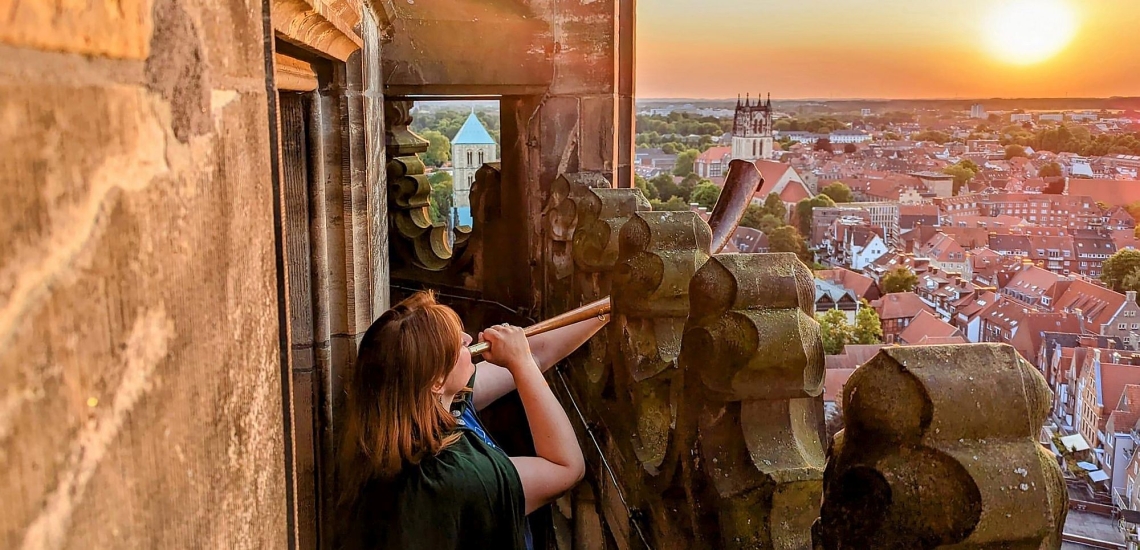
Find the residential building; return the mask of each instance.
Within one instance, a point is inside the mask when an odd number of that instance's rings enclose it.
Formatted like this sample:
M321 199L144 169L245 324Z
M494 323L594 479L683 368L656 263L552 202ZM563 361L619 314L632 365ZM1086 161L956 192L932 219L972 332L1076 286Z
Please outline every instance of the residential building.
M882 237L873 229L865 226L857 226L849 229L846 233L846 237L844 241L844 256L850 269L861 271L876 259L888 253L888 246Z
M942 232L938 232L928 241L915 250L916 256L925 257L930 260L931 265L949 273L956 273L969 279L971 275L965 249L950 236Z
M834 144L853 144L866 142L872 140L871 135L861 130L837 130L830 133L829 138L830 142Z
M896 341L898 335L909 326L912 320L922 312L933 314L933 309L928 305L914 292L898 292L884 295L878 300L872 302L872 306L879 316L883 332L883 343L892 343Z
M790 164L764 160L759 160L754 162L764 179L764 183L755 195L753 202L761 205L768 195L772 193L776 193L790 210L801 200L815 196Z
M950 323L954 318L958 304L975 293L975 289L968 279L951 272L947 272L932 266L929 270L922 274L918 275L918 283L914 291L926 304L932 308L939 317Z
M1005 286L1000 289L1000 294L1027 307L1045 311L1051 310L1055 302L1067 287L1072 280L1025 262L1022 267Z
M643 169L655 171L658 173L671 173L676 166L677 155L665 153L661 148L639 148L635 150L635 161L639 169Z
M1098 465L1104 466L1109 460L1105 452L1106 446L1109 436L1106 432L1106 426L1111 414L1120 403L1127 385L1140 385L1140 356L1135 357L1118 351L1094 349L1086 356L1085 365L1077 382L1076 394L1077 398L1075 413L1076 428L1095 453Z
M1137 291L1126 291L1125 299L1121 305L1103 325L1100 329L1100 335L1116 337L1127 343L1128 349L1140 351L1140 316L1140 306L1136 302ZM1119 294L1107 289L1096 287L1101 291L1119 296Z
M728 166L732 159L732 147L712 147L699 154L694 162L694 171L699 177L708 179L719 178L727 176Z
M1104 470L1109 477L1110 488L1115 491L1125 490L1127 481L1126 477L1127 467L1136 449L1136 427L1140 417L1140 385L1126 384L1113 410L1109 413L1104 432Z
M879 288L873 279L861 273L842 268L837 268L828 270L819 270L814 273L816 279L825 280L853 292L857 299L869 301L877 300L881 295Z
M1131 324L1136 308L1135 304L1126 309L1127 296L1078 278L1069 282L1065 290L1053 305L1053 310L1079 313L1084 323L1082 330L1083 334L1126 337L1133 331ZM1118 323L1126 323L1122 329L1117 329ZM1140 322L1140 318L1134 321Z
M844 312L850 325L854 323L861 302L853 291L828 280L817 279L815 281L815 310L818 316L830 310L836 309Z
M978 202L980 214L991 216L1010 215L1025 219L1035 225L1073 229L1100 229L1104 224L1104 212L1094 199L1086 195L1057 195L1014 193L997 193L988 195L982 195Z
M842 208L853 209L858 209L868 213L872 225L881 229L884 240L891 247L897 246L900 233L900 205L896 202L853 202L843 204Z
M953 196L953 176L941 172L923 171L910 174L910 175L919 179L925 186L928 190L938 197L945 198Z
M970 342L977 343L982 341L981 336L982 313L994 302L998 299L998 295L991 291L980 293L976 292L964 298L954 305L954 316L951 323L962 330L963 336Z
M986 119L988 115L983 105L981 104L972 104L970 111L970 118L975 119Z
M958 328L947 323L928 311L922 311L913 318L905 329L898 335L897 342L902 345L923 345L956 344L967 343Z

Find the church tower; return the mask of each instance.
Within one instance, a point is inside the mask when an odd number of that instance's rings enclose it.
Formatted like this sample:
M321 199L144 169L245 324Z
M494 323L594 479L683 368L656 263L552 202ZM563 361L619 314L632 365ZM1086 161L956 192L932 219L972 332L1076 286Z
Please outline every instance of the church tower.
M732 134L732 158L750 161L771 159L774 147L774 139L772 127L772 110L770 94L767 101L763 102L758 96L756 105L751 104L750 97L746 96L742 104L739 97L735 112Z
M469 194L477 171L483 164L498 161L497 145L473 111L452 140L451 158L453 170L453 205L459 212L459 218L470 218Z

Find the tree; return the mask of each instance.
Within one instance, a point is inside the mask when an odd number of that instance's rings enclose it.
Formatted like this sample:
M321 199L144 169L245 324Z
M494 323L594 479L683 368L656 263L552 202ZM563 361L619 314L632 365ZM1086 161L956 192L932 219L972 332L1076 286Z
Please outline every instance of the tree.
M669 174L662 173L648 181L656 188L658 196L657 198L663 201L666 201L680 194L680 190L673 176Z
M696 157L700 154L700 151L696 149L690 149L678 154L676 163L673 174L679 176L687 176L694 172L694 165Z
M861 307L856 315L854 327L852 327L853 337L852 343L866 345L877 344L881 343L883 333L880 319L877 313L865 300L861 300Z
M658 198L658 191L656 185L651 181L639 175L635 175L635 186L639 189L646 198L650 200Z
M824 137L816 140L814 145L813 150L820 151L832 151L832 146L830 138Z
M853 329L848 325L846 315L842 310L832 309L818 317L824 350L826 355L837 355L842 353L844 347L853 340Z
M649 201L654 211L686 211L690 210L690 205L679 197L675 196L666 201L654 200Z
M836 203L827 195L820 194L809 199L803 199L796 204L795 215L796 226L799 230L801 234L810 234L811 230L812 216L813 209L817 207L834 207Z
M787 217L787 207L778 194L774 193L770 193L765 199L762 209L764 214L770 215L784 221Z
M678 191L677 195L681 197L686 203L691 202L691 195L693 191L699 185L706 182L711 183L711 181L702 179L694 173L690 173L689 175L685 176L678 186Z
M821 191L821 193L831 198L836 203L847 203L852 202L852 193L849 187L845 184L841 182L834 182L824 187Z
M883 139L889 141L894 141L901 140L902 136L900 134L890 131L888 131L883 134Z
M715 204L719 197L722 189L711 182L699 184L693 191L690 196L689 203L696 203L711 209Z
M791 252L796 254L803 263L810 265L814 260L814 256L808 248L801 234L792 226L784 225L767 233L769 244L770 252Z
M428 150L423 154L422 159L425 165L434 166L441 166L445 163L450 160L451 142L445 135L438 131L432 130L426 130L422 132L421 136L429 142Z
M1028 156L1024 147L1016 144L1012 144L1005 147L1005 159L1009 160L1016 157L1020 157L1027 158Z
M857 152L858 149L856 145L852 143L848 143L846 144L845 144L843 149L845 154L849 154Z
M898 266L883 276L880 282L880 285L884 293L888 293L910 292L917 286L918 280L917 276L908 268L904 266Z
M975 176L977 172L963 163L971 161L967 160L947 167L943 169L943 173L950 175L954 177L952 195L958 195L962 187L966 186Z
M759 229L760 223L765 215L765 211L763 207L753 204L749 204L741 218L739 225L745 227Z
M1134 272L1125 277L1121 286L1121 291L1140 291L1140 271Z
M1102 272L1100 278L1104 283L1115 291L1122 293L1125 289L1125 280L1130 276L1140 272L1140 251L1132 249L1124 249L1115 253L1103 263Z
M1038 172L1038 176L1042 178L1053 177L1059 177L1063 176L1063 171L1061 166L1055 162L1050 162L1042 167Z
M661 148L663 153L670 155L677 154L678 152L676 146L672 143L663 144Z
M446 222L453 205L453 182L452 177L449 173L441 171L436 171L427 178L432 187L429 211L434 222Z
M760 219L757 229L767 235L769 235L777 229L784 227L790 227L792 226L787 226L783 219L779 219L771 215L766 214Z

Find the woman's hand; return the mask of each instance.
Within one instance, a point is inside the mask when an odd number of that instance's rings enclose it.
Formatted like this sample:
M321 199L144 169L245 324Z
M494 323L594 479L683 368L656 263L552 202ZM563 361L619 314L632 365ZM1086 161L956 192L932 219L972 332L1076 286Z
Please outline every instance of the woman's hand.
M532 367L537 368L532 355L529 342L522 328L505 324L501 324L488 328L480 334L480 339L489 343L490 347L484 354L484 358L488 361L506 368L515 374L521 369Z

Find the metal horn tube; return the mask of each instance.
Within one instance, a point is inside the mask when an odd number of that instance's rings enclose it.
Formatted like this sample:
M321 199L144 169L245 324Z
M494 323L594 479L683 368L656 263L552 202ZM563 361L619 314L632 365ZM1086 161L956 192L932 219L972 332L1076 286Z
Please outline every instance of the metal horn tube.
M709 224L712 230L711 250L715 255L725 248L757 191L764 181L762 176L754 163L735 158L730 164L724 187L710 215ZM611 309L611 300L609 296L599 300L527 327L523 331L529 337L610 313ZM488 342L480 342L467 347L474 357L488 350L490 346Z

